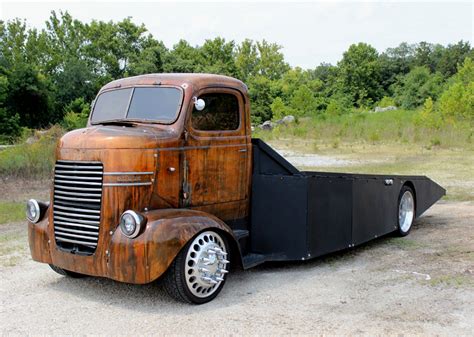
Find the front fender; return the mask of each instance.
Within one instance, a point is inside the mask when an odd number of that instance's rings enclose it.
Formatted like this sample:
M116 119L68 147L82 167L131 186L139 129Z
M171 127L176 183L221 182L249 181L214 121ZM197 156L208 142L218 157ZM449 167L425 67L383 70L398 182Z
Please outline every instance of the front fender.
M191 210L158 210L147 213L148 220L146 233L146 247L149 272L149 280L152 281L161 276L168 268L177 255L190 239L203 230L214 229L227 233L235 242L235 238L231 229L220 219L210 214L204 212Z
M180 251L190 239L200 232L207 229L214 229L226 233L228 238L232 240L231 245L236 242L233 232L223 221L212 215L204 212L185 209L163 209L146 212L147 221L144 231L136 239L127 239L118 229L112 237L109 266L109 277L118 280L136 283L149 283L160 277L168 268Z
M33 260L40 262L52 264L50 252L50 241L48 232L50 209L52 207L48 207L44 215L42 220L37 223L33 223L28 220L28 236L29 246L31 254Z

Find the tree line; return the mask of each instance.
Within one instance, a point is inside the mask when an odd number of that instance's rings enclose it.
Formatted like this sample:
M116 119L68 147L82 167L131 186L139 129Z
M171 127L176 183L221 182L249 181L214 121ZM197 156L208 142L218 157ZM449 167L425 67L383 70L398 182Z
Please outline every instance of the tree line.
M174 72L203 72L228 75L238 78L248 85L251 98L252 122L257 123L291 114L297 116L313 115L319 117L349 113L379 106L396 105L406 109L414 109L421 106L429 113L437 112L438 118L474 118L474 52L469 43L462 41L445 46L423 42L415 44L402 43L381 53L365 42L351 45L336 65L323 63L313 69L291 68L285 59L280 45L263 40L259 41L245 40L239 44L219 37L205 41L201 46L193 46L183 39L169 49L149 33L144 25L137 25L128 18L118 22L93 21L85 23L73 18L68 12L52 12L43 29L29 28L24 20L0 21L0 140L14 141L24 128L36 129L59 123L69 128L81 127L86 119L93 99L101 86L114 79L147 73Z

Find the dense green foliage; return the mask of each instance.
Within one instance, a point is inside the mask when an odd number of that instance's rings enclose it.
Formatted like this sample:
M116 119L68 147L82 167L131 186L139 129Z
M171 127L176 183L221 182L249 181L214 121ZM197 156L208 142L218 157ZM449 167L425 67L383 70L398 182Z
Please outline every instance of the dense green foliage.
M412 45L405 43L380 53L370 45L363 43L351 45L337 65L322 64L314 69L291 68L286 62L279 45L265 41L245 40L239 44L220 38L208 40L201 46L192 46L183 39L169 49L160 41L148 33L146 27L134 24L130 18L117 22L94 21L86 23L76 20L67 13L52 13L43 30L32 29L19 19L6 22L0 21L0 142L12 142L22 135L21 128L37 129L60 123L66 130L85 126L91 101L101 86L114 79L146 73L163 72L205 72L223 74L239 78L249 86L253 123L259 123L271 119L276 120L290 114L300 117L308 116L322 119L394 104L407 109L414 109L425 105L420 121L428 121L438 127L447 121L451 122L461 119L473 120L473 50L469 43L461 41L447 46L423 42ZM429 112L426 108L427 100L432 106Z

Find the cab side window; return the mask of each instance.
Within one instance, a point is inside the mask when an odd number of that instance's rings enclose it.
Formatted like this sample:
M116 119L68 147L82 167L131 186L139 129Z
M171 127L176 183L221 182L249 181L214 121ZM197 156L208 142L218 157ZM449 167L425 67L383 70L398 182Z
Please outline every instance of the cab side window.
M238 99L235 95L226 93L209 93L198 96L205 101L205 108L201 111L199 111L194 108L192 114L192 127L197 130L208 131L219 131L238 130L240 123L240 115Z

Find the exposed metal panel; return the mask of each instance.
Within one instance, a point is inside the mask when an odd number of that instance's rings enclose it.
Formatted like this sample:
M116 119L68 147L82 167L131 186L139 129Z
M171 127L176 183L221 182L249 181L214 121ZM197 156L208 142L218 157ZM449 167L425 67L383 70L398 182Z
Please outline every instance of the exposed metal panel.
M309 177L308 183L308 254L312 257L318 256L343 249L348 248L351 243L352 235L352 180L336 177Z
M252 217L250 233L251 243L251 252L274 256L271 260L299 260L307 255L307 242L306 237L307 221L307 178L303 176L263 175L254 175L252 190Z

